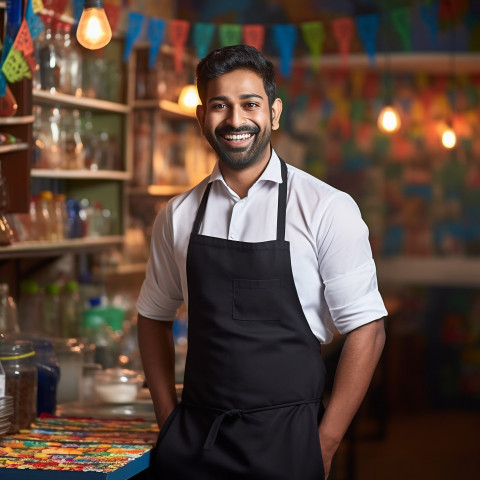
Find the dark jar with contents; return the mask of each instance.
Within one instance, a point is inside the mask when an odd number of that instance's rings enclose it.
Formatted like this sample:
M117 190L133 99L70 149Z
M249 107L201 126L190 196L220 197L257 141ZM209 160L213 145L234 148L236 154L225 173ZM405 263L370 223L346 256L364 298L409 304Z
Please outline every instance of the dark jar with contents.
M0 359L5 372L5 385L6 395L14 398L14 411L11 421L12 426L8 433L15 433L22 429L27 429L36 418L37 400L37 369L34 362L35 353L31 341L5 339L0 342Z
M39 337L22 337L22 338L32 342L35 353L34 362L37 368L37 415L44 413L55 414L56 404L57 387L60 376L60 367L54 351L52 342L49 338Z

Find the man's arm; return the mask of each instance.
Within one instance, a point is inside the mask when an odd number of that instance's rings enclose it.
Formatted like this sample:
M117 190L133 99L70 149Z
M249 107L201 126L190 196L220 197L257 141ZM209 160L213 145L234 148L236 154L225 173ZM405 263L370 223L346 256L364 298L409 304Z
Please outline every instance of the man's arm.
M175 385L175 353L172 329L173 322L159 321L147 318L139 314L137 323L139 348L146 379L152 398L156 417L160 429L167 418L177 404Z
M319 427L319 434L325 468L326 478L328 477L333 456L346 432L366 393L385 343L384 320L380 319L355 329L347 335L336 371L332 393Z

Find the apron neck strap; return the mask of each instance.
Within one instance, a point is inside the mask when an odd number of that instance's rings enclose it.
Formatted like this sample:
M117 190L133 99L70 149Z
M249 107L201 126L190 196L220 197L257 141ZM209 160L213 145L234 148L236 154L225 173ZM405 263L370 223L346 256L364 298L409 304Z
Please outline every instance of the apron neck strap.
M280 159L282 179L282 183L279 184L278 197L277 229L277 240L284 240L285 236L286 214L287 183L287 167L284 161ZM200 230L200 226L204 216L207 202L212 184L210 181L207 185L197 212L192 231L193 234L198 235Z

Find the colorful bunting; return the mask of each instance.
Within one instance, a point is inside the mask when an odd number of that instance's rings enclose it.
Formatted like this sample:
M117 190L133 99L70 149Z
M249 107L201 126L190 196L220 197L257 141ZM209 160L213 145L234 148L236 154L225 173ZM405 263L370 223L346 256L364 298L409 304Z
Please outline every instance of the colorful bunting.
M188 37L190 26L189 21L176 19L170 22L170 39L174 48L174 64L176 73L181 73L183 70L183 55Z
M296 26L289 24L273 25L274 39L280 54L280 71L282 76L289 76L290 74L297 34Z
M32 5L34 14L35 13L39 13L44 7L42 0L32 0Z
M391 17L395 28L399 34L402 42L403 47L405 51L411 51L411 22L410 9L406 7L394 9L391 13Z
M9 52L2 66L2 72L5 76L8 82L12 83L20 81L24 78L31 78L30 68L28 64L20 51L12 47Z
M377 45L377 37L379 25L379 18L380 18L378 14L369 14L367 15L363 15L358 17L356 21L359 34L364 46L368 56L371 64L374 65L375 61L375 57Z
M214 36L215 30L215 25L210 23L195 23L193 31L193 40L194 46L196 50L197 56L200 59L204 58L208 53L210 48L210 46Z
M128 61L132 52L135 43L139 37L142 30L143 23L146 17L140 13L134 12L129 12L127 20L127 26L125 42L123 58L124 61Z
M241 25L235 24L223 24L219 26L219 33L220 43L222 47L227 46L233 45L237 45L241 43L242 35L242 29Z
M304 40L308 47L312 58L313 70L318 72L319 66L319 59L322 52L322 49L325 37L325 32L324 25L320 22L315 21L311 22L305 22L301 24L301 29L303 36Z
M354 30L354 22L352 18L346 17L333 20L332 25L334 36L337 41L342 61L343 66L346 67L348 63L348 59L350 51L351 43L353 38Z
M244 44L249 45L255 48L260 51L262 51L264 45L265 37L265 26L258 24L249 24L243 26L243 40Z
M165 23L163 19L154 18L150 18L148 24L147 34L147 38L150 44L149 49L149 67L153 68L156 62L157 56L164 37Z
M428 27L430 31L431 38L434 45L438 45L438 20L439 6L437 2L430 4L424 4L420 5L420 11L421 17Z
M104 9L111 28L114 33L117 29L120 17L121 9L120 5L116 3L110 2L104 2Z
M28 0L26 8L25 16L28 27L29 32L31 39L35 39L44 29L44 25L41 19L36 15L35 8L32 2L32 0ZM40 4L42 3L40 0Z
M34 47L26 19L24 19L19 30L15 40L12 48L22 53L24 58L32 74L35 70L35 66ZM31 78L30 76L27 78Z

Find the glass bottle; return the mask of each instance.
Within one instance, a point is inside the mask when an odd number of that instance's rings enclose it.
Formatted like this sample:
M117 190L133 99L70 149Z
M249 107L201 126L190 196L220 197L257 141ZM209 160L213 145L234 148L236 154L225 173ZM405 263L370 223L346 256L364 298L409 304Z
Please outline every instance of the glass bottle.
M35 280L24 280L20 282L20 293L18 303L18 319L20 330L23 332L37 332L41 330L42 324L43 300L43 292L40 288L39 283Z
M53 200L54 224L53 229L57 240L63 240L68 237L68 216L66 204L66 196L63 194L53 194Z
M80 134L81 130L81 124L79 111L75 109L71 110L63 109L61 113L60 130L60 141L61 141L63 157L62 168L67 169L83 169L85 164L85 154L82 139Z
M0 333L4 333L11 334L19 333L18 318L17 306L13 298L9 294L9 285L5 283L0 283Z
M61 120L60 109L55 107L50 110L45 133L46 140L44 149L45 157L42 161L42 165L46 168L57 169L61 167L62 159L62 150L59 124Z
M34 357L35 353L31 342L24 340L16 340L4 339L0 341L0 360L5 371L5 384L6 395L14 398L14 412L11 418L11 427L8 433L16 433L20 429L27 429L36 418L37 398L37 369L34 362Z
M61 55L58 49L58 45L55 39L56 20L49 16L44 16L45 32L45 39L39 52L40 62L40 69L41 87L42 89L53 93L59 90L60 66L60 57Z
M72 280L71 281L67 281L62 292L61 299L61 336L65 338L78 338L81 333L82 311L82 306L79 291L78 283Z
M57 41L60 46L62 53L61 60L60 77L59 82L62 93L73 95L78 97L82 95L82 57L77 45L73 40L71 32L71 24L64 22L60 22L58 28Z
M85 162L85 168L95 171L99 169L100 159L100 151L98 147L98 139L96 135L93 130L93 117L92 112L88 111L84 111L84 120L82 134L83 142L84 146Z
M42 330L44 334L54 337L60 337L61 320L60 291L60 286L56 283L48 283L45 288L45 293L42 324Z
M37 207L37 214L38 236L38 240L50 241L55 238L53 230L54 230L53 215L53 195L51 191L41 191L38 198Z

